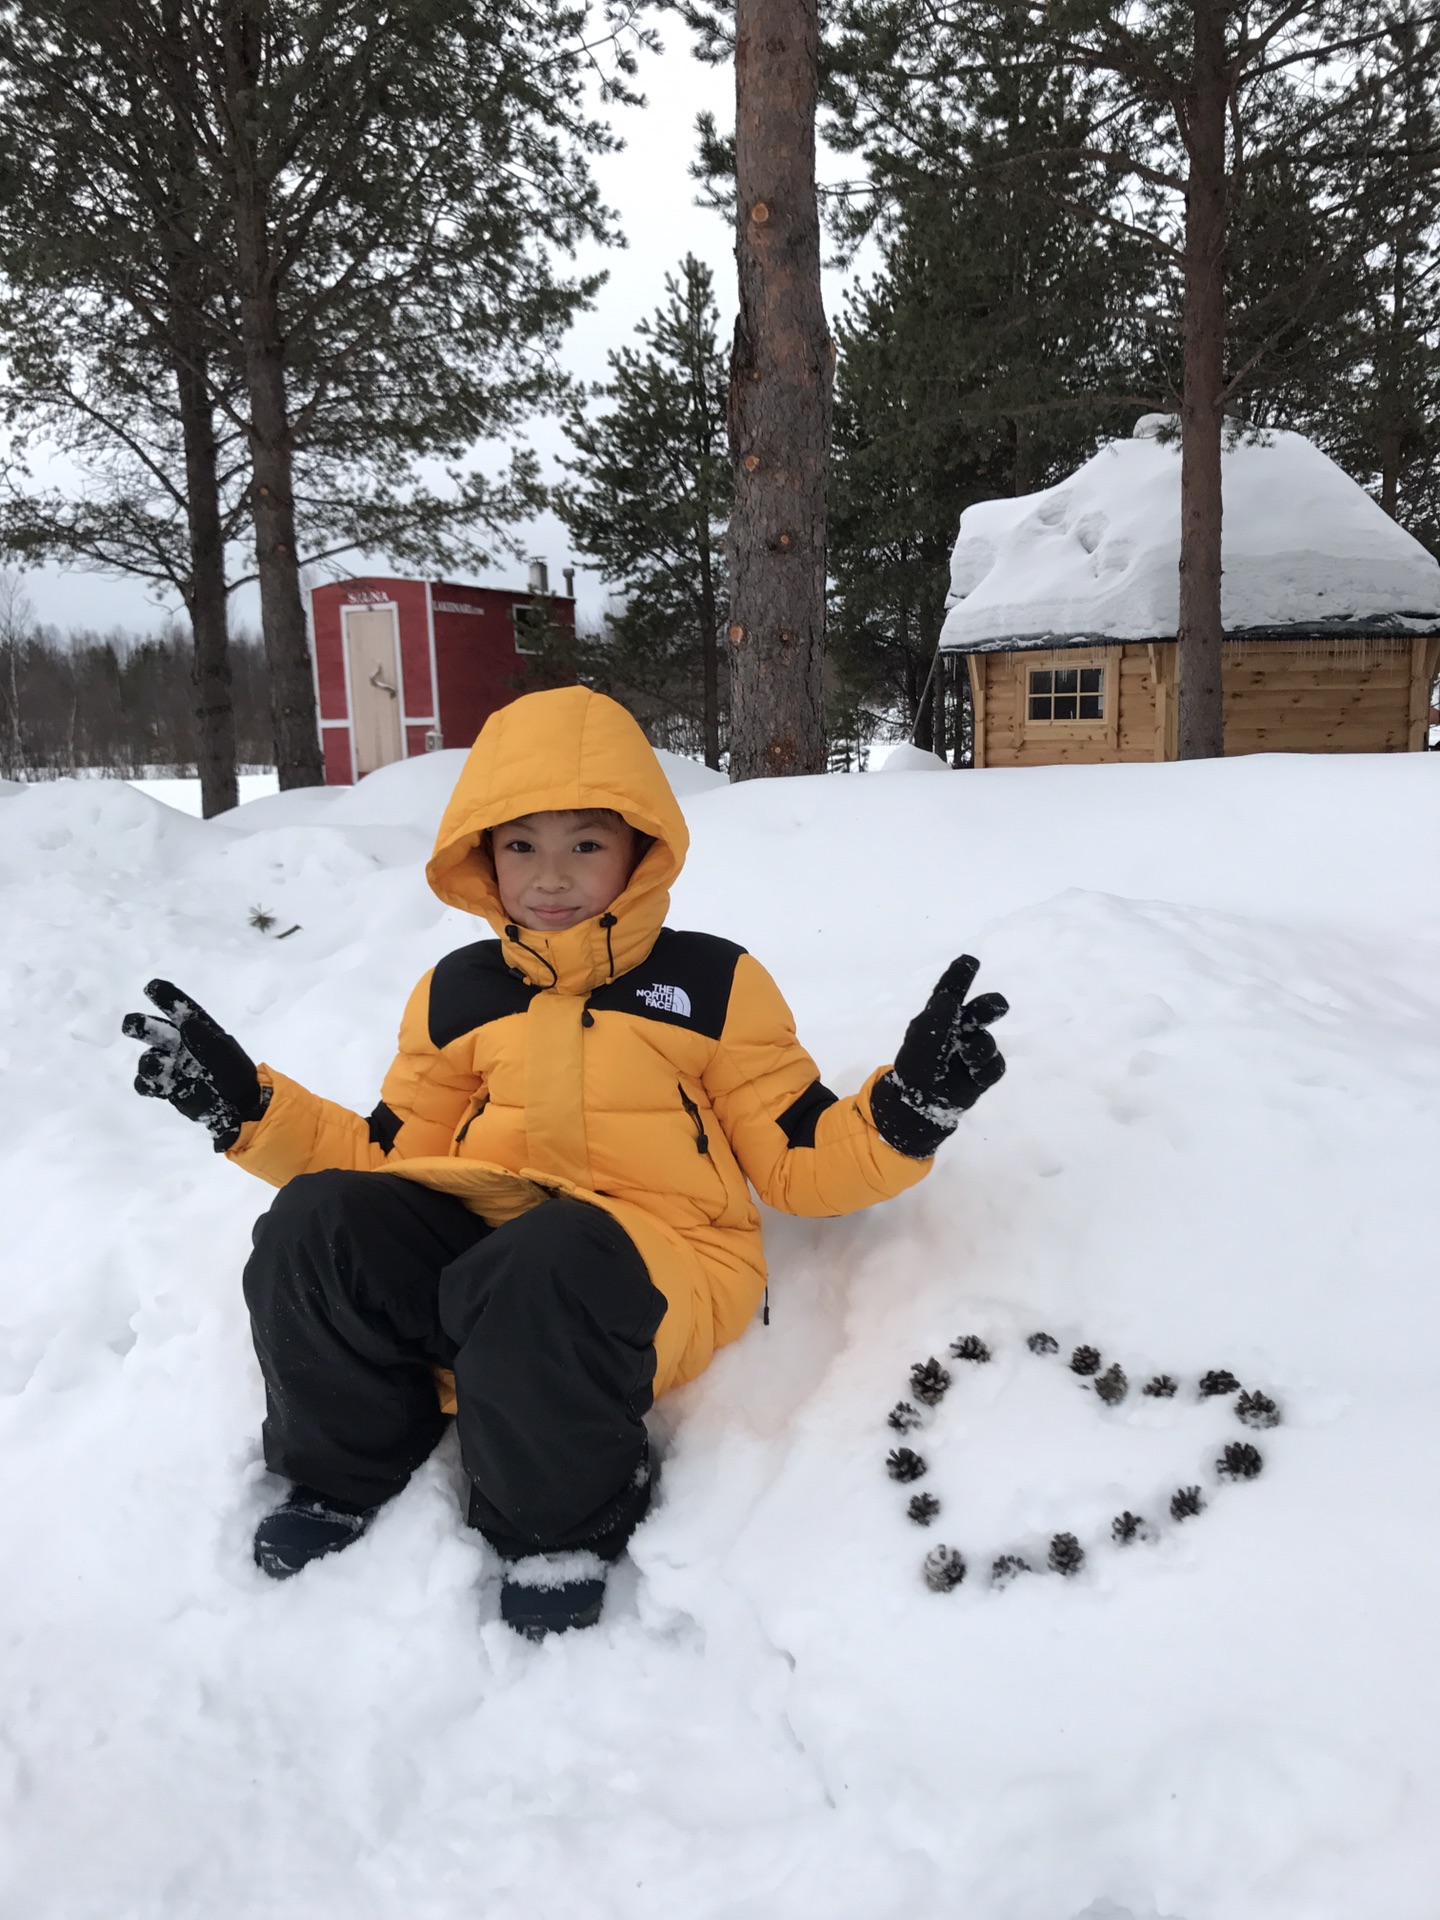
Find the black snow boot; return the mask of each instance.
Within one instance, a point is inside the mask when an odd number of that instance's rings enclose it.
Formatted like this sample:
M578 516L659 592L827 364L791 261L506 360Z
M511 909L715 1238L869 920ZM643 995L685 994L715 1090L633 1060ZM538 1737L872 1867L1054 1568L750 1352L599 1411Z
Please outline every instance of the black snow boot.
M345 1549L365 1533L379 1507L363 1508L338 1500L305 1485L295 1485L284 1504L261 1520L254 1537L254 1558L257 1565L273 1579L289 1578L317 1558Z
M606 1564L596 1553L582 1550L527 1557L507 1564L500 1599L501 1618L516 1632L538 1642L550 1634L592 1626L599 1621L604 1601Z

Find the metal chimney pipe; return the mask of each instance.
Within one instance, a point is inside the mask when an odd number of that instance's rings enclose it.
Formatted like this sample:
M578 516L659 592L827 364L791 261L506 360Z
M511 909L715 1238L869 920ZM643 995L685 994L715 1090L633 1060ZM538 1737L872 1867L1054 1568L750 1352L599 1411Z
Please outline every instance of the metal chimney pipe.
M544 559L532 558L529 564L529 590L532 595L543 596L549 594L548 565Z

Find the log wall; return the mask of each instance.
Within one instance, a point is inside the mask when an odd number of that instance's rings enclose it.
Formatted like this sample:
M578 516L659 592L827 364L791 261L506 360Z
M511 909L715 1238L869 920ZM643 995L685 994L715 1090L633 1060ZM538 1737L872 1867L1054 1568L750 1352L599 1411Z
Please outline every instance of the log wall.
M1011 766L1173 759L1177 751L1176 648L1174 641L967 656L976 713L976 766ZM1223 664L1226 753L1419 751L1425 744L1430 690L1440 666L1440 638L1356 640L1227 641ZM1032 721L1028 716L1027 694L1031 670L1088 665L1105 666L1105 717L1099 722Z
M976 711L976 764L994 766L1085 764L1165 758L1162 730L1166 708L1173 713L1173 697L1166 699L1173 676L1174 643L1154 648L1141 643L1095 649L1081 648L967 656ZM1033 722L1028 719L1026 698L1031 671L1092 665L1105 667L1104 718L1098 722Z

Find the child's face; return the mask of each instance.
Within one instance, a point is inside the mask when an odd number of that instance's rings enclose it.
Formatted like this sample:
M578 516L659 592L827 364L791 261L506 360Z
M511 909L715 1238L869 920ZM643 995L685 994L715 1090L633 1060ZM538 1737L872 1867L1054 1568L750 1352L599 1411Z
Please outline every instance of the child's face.
M625 888L635 865L637 836L632 828L620 818L604 812L539 811L505 823L491 830L492 854L501 903L511 919L529 930L549 931L566 929L603 912Z

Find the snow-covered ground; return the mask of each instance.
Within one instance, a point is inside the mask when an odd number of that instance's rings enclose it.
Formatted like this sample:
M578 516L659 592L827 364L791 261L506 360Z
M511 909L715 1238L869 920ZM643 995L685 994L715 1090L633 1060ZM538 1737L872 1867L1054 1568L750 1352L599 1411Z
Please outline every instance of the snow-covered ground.
M173 807L197 817L201 814L200 783L198 779L175 776L159 776L137 779L128 783ZM277 792L277 778L273 771L238 775L239 798L243 804Z
M407 992L425 965L478 930L428 895L419 870L454 762L435 755L340 793L272 796L206 825L119 783L62 782L0 796L0 1914L52 1920L1022 1920L1434 1920L1440 1883L1439 1457L1440 759L1416 756L837 777L691 792L694 851L672 917L743 940L780 976L829 1083L843 1091L888 1053L945 961L968 948L1014 1008L999 1032L1012 1066L911 1196L844 1222L771 1221L772 1316L657 1412L664 1488L597 1630L532 1647L498 1624L495 1565L459 1519L456 1460L446 1447L355 1549L277 1587L250 1565L249 1533L275 1491L257 1457L260 1396L237 1279L264 1190L212 1155L200 1131L135 1095L119 1020L153 972L176 978L266 1059L367 1111ZM910 1366L970 1332L989 1343L914 1437L942 1515L922 1532L883 1465ZM1195 1380L1221 1367L1282 1404L1282 1426L1247 1435L1228 1396L1199 1401ZM1084 1571L989 1584L997 1554L1042 1555L1057 1530L1086 1546ZM1109 1409L1064 1364L1085 1340L1138 1383ZM926 1590L919 1561L940 1540L965 1553L970 1577L948 1595ZM1265 1458L1257 1481L1220 1484L1220 1447L1250 1438ZM1155 1524L1153 1541L1112 1545L1110 1519L1128 1507ZM1199 1483L1209 1507L1181 1525L1166 1517L1171 1491ZM1137 1391L1156 1370L1182 1381L1171 1401ZM1023 1344L1042 1328L1061 1344L1048 1359Z

